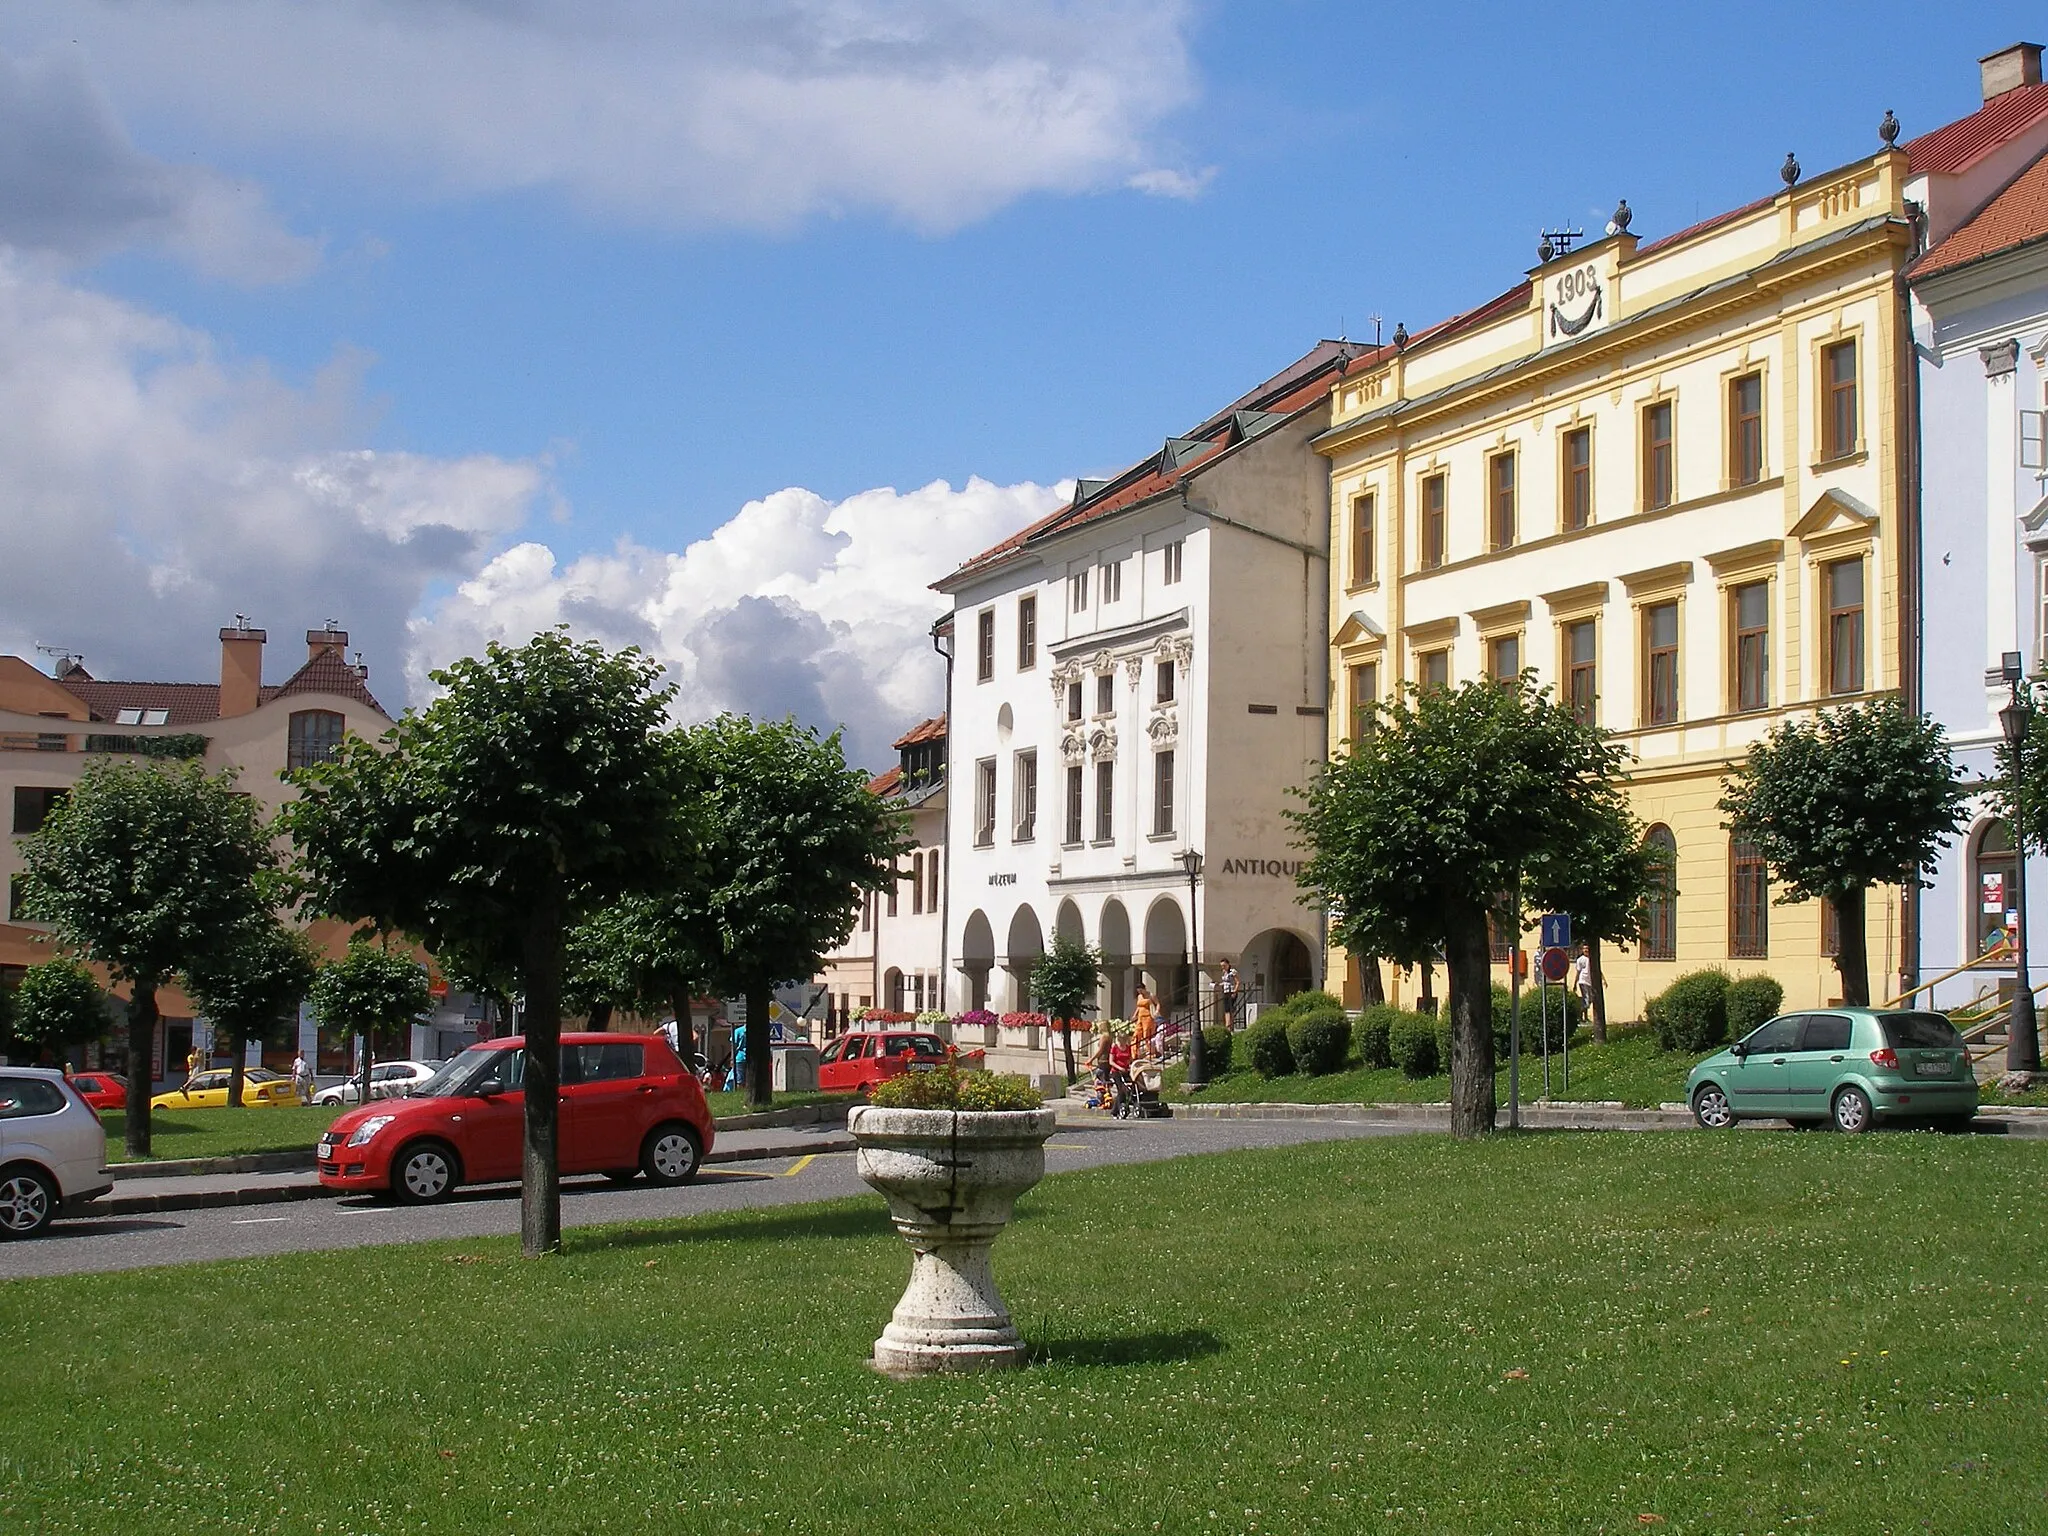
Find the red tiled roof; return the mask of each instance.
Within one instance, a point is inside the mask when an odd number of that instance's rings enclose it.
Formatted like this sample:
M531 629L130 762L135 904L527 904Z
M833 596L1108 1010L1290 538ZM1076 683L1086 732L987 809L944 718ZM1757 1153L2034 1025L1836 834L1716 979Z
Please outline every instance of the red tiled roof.
M1770 194L1744 205L1715 215L1638 247L1636 252L1637 258L1703 234L1769 207L1776 201L1777 194Z
M1979 210L1910 266L1908 274L1916 279L1954 268L2048 237L2048 154L2044 154L2022 171Z
M1966 169L2048 115L2048 82L2016 88L1993 98L1976 112L1905 143L1910 174L1956 174Z
M344 660L339 650L324 648L307 662L283 684L262 690L263 702L278 698L313 693L323 693L352 699L388 718L388 714L369 691L361 674Z
M168 710L167 725L187 725L215 720L219 717L219 686L215 684L83 680L74 672L58 684L86 704L94 721L113 722L121 709Z
M867 786L869 792L879 797L888 795L900 785L903 776L900 766L890 768L883 773L870 780Z
M945 739L947 723L946 716L942 714L921 723L892 743L892 749L899 750L930 741Z

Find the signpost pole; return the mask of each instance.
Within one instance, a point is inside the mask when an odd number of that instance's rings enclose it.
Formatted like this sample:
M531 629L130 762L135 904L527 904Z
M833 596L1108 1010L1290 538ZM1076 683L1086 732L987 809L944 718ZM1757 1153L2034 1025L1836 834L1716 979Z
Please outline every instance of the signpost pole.
M1542 1032L1544 1098L1547 1102L1551 1097L1550 1067L1548 1046L1547 1003L1548 981L1547 974L1540 970L1538 974L1539 996L1539 1009Z
M1510 1129L1520 1129L1519 1097L1520 1007L1520 934L1515 934L1515 946L1510 953L1511 1026L1510 1038Z

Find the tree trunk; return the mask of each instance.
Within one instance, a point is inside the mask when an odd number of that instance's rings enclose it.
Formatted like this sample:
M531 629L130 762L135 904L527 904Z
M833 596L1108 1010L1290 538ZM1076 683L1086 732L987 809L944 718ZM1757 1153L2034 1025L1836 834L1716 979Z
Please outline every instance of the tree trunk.
M563 961L563 930L559 893L549 892L530 912L522 945L526 1006L524 1033L524 1131L521 1222L522 1255L532 1258L561 1252L559 1165L560 1004Z
M772 1069L769 1015L773 991L767 983L759 983L749 987L745 995L747 1004L746 1041L748 1104L753 1107L766 1108L772 1104Z
M1608 1027L1600 942L1590 938L1587 942L1591 988L1590 1008L1593 1040L1595 1044L1606 1044L1608 1036Z
M153 1087L153 1056L154 1036L159 1016L154 983L134 982L129 1010L128 1093L124 1117L126 1154L132 1160L147 1159L151 1154L151 1114L149 1101Z
M588 1014L587 1027L591 1032L606 1032L614 1012L614 1006L610 1001L595 1003Z
M1363 1007L1381 1006L1386 1001L1380 960L1376 957L1369 957L1363 962L1362 973L1361 999Z
M1451 1128L1453 1136L1472 1137L1492 1132L1496 1121L1496 1096L1489 939L1485 912L1477 908L1453 921L1445 935L1451 1046Z
M1066 1080L1070 1087L1077 1079L1078 1071L1074 1054L1071 1033L1071 1020L1063 1015L1060 1021Z
M229 1039L231 1053L230 1081L228 1091L228 1106L235 1108L246 1107L244 1103L246 1080L246 1043L230 1034Z
M1836 963L1842 986L1842 1002L1844 1006L1869 1006L1870 1000L1865 924L1865 888L1858 887L1833 902L1838 921L1839 942Z

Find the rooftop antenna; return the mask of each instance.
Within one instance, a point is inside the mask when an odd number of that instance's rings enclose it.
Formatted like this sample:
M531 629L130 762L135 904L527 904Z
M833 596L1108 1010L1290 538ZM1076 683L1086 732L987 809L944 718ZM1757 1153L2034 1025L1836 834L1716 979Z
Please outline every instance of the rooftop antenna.
M1382 331L1383 316L1377 312L1373 312L1366 317L1372 322L1374 330L1374 342L1375 350L1380 349L1383 345L1381 330Z
M37 652L51 657L54 663L53 671L60 679L72 668L82 663L84 655L63 648L37 643L36 648Z
M324 620L324 628L330 632L335 631L338 627L338 622L334 617L329 617Z
M1538 261L1545 263L1570 253L1575 243L1584 237L1583 229L1565 226L1554 229L1539 230Z

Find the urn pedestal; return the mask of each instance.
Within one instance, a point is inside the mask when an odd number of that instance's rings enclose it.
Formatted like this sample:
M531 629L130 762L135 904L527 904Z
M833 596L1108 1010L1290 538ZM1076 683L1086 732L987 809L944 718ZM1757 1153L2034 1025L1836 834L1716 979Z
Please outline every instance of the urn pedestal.
M874 1349L874 1367L892 1377L1023 1365L1026 1351L994 1281L990 1260L992 1244L1013 1216L1014 1201L1044 1176L1044 1144L1057 1124L1053 1110L999 1111L907 1110L862 1106L852 1111L847 1125L858 1146L858 1172L886 1198L893 1223L915 1254L910 1281Z

